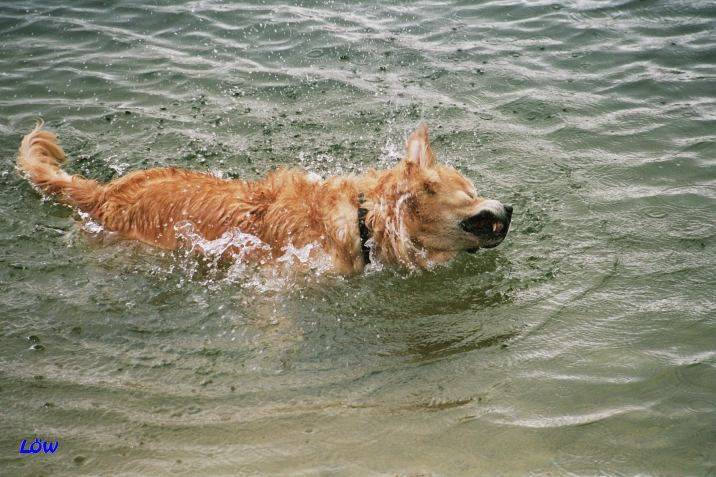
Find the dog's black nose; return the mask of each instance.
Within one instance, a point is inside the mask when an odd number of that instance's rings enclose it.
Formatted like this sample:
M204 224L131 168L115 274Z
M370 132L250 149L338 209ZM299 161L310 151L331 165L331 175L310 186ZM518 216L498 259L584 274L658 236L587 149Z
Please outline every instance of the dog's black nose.
M511 219L511 207L505 207L505 214L501 213L497 214L491 210L483 210L471 217L461 222L460 227L465 231L478 236L487 237L497 237L504 238L508 230Z

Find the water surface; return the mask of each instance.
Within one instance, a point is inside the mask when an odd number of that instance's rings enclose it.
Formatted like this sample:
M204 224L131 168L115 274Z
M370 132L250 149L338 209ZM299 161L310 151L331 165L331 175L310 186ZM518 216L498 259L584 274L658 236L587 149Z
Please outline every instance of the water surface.
M716 9L709 1L538 1L524 5L509 1L333 2L62 2L29 1L0 3L0 234L0 467L3 475L528 475L711 475L715 471L716 417L715 253ZM172 165L213 171L227 177L257 178L278 165L299 166L324 176L392 165L400 156L405 135L422 119L430 124L435 152L475 181L482 194L515 205L514 223L504 244L421 274L384 270L345 280L313 278L297 283L125 243L102 245L81 231L70 210L41 199L14 171L14 156L21 137L40 115L58 133L71 160L68 170L105 181L137 168ZM55 455L19 456L19 442L36 436L61 442Z

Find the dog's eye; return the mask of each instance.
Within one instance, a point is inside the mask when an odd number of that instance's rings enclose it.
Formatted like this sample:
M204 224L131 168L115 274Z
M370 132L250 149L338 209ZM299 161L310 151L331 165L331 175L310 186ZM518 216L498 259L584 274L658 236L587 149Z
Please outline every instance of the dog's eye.
M457 196L459 201L464 202L472 200L472 197L471 197L469 192L462 190L461 190L457 192Z

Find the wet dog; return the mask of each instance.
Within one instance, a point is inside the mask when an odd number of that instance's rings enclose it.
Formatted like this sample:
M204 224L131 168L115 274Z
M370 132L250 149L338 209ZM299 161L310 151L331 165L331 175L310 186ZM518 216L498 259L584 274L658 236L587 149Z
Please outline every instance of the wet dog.
M423 268L448 261L458 253L497 246L507 235L513 207L477 196L473 183L452 167L438 162L430 146L427 127L421 124L407 139L405 158L391 169L370 171L358 176L340 176L318 179L300 170L279 169L256 181L224 180L210 174L174 168L159 168L136 171L105 184L63 171L60 166L66 157L53 133L43 130L40 124L22 139L16 166L38 190L87 215L105 229L127 239L137 240L166 250L182 246L183 230L188 224L202 240L212 241L236 232L249 235L262 245L247 253L231 242L221 250L223 255L269 263L284 255L288 247L300 248L312 245L313 252L327 255L334 271L347 275L361 272L371 260L388 265Z

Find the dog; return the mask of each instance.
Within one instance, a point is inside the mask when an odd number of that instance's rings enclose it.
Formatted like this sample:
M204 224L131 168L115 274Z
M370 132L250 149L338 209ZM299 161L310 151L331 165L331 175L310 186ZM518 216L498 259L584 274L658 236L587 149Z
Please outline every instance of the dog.
M195 235L206 241L216 240L236 232L250 236L263 246L253 248L249 253L232 243L222 249L222 255L268 264L281 258L289 247L301 248L309 245L330 258L330 268L340 275L360 274L370 262L422 269L449 261L462 251L472 252L497 246L505 239L514 209L495 200L479 197L472 182L452 167L438 162L430 146L427 126L423 123L407 138L405 158L388 170L372 169L361 175L338 176L321 179L299 170L279 168L257 181L225 180L206 173L174 168L158 168L135 171L108 183L102 183L63 171L60 167L66 157L54 134L43 129L41 121L21 142L16 166L36 189L77 210L120 238L140 241L164 249L177 249L184 243L182 231L189 226Z

